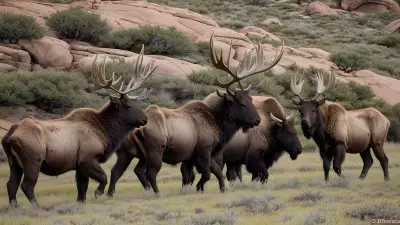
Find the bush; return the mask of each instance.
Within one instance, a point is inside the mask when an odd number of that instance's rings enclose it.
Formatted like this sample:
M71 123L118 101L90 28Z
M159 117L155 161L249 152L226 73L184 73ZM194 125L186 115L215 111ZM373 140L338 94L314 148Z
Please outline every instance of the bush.
M37 23L33 17L24 15L20 15L4 12L0 12L0 42L7 43L15 43L21 39L38 39L43 37L45 33L45 29Z
M100 15L95 13L91 13L84 10L78 7L74 7L67 10L55 12L56 13L51 14L49 18L46 18L46 24L55 31L60 38L74 39L74 40L90 42L91 43L95 43L99 40L100 36L107 34L111 29L105 20L101 19Z
M254 213L266 213L272 211L276 211L285 207L285 205L281 203L275 202L275 197L268 195L264 195L266 196L242 196L241 199L226 203L220 204L218 205L221 207L228 208L228 209L236 207L246 207L249 212Z
M0 105L14 105L33 104L45 111L52 112L58 112L62 113L75 107L92 106L100 106L103 102L99 96L89 94L82 90L89 86L81 73L77 73L57 72L53 70L45 70L38 72L16 72L1 74L0 77Z
M192 40L172 27L167 29L156 26L145 25L139 28L117 31L107 36L102 38L99 45L104 47L121 49L135 52L139 52L143 44L146 46L145 50L145 54L174 55L187 55L195 52L196 48Z
M204 212L196 215L187 220L184 221L184 225L232 225L236 224L237 216L234 212L227 212L221 213L223 212L215 213L204 213Z
M389 48L390 47L395 47L399 45L400 45L400 34L396 33L392 33L378 38L373 41L376 44L381 45Z
M319 193L321 192L317 192L305 191L303 193L296 196L291 200L296 201L311 201L315 203L316 202L322 199L324 197Z
M360 54L355 52L345 51L340 51L342 52L337 52L330 55L330 60L338 66L338 67L346 72L351 72L357 70L364 69L368 67L368 62L366 57Z
M357 207L356 209L346 212L348 216L362 220L366 220L378 218L391 219L398 219L400 216L400 212L397 207L394 207L389 204L380 204L378 205L370 205L361 207Z
M327 221L325 214L321 214L317 212L311 212L306 218L304 224L305 225L310 225L325 224Z

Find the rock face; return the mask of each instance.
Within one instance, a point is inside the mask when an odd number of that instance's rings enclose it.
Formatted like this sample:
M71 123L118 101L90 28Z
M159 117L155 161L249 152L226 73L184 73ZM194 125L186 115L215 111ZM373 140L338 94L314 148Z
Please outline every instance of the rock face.
M45 67L68 67L72 64L73 57L70 52L69 48L70 48L69 44L61 40L51 37L46 37L39 39L26 40L22 40L18 41L18 45L19 45L25 50L31 54L41 66Z
M307 7L302 13L303 15L310 16L317 14L336 14L340 12L344 12L345 11L330 8L329 6L323 3L319 2L311 2Z
M263 21L262 24L265 25L269 25L273 24L282 25L282 23L279 19L274 17L275 18L269 18Z
M263 38L264 38L269 41L276 41L280 42L281 40L276 36L260 28L253 26L245 26L240 32L244 34L246 35L244 36L257 36Z
M396 32L400 33L400 19L399 19L397 20L396 20L392 22L388 25L387 25L386 29L390 32L394 33Z
M394 0L339 0L341 8L348 11L367 12L400 12L400 7L398 3Z
M132 1L128 0L116 1L105 1L93 4L93 0L81 1L77 1L70 4L66 4L48 3L44 4L40 2L5 0L0 1L0 11L5 11L20 14L27 14L35 17L38 22L44 25L44 18L54 12L67 9L73 6L78 6L91 11L101 14L115 30L122 29L135 28L145 24L156 25L167 28L173 26L179 31L184 33L195 40L211 27L218 27L217 23L211 19L200 14L184 9L168 7L142 1Z

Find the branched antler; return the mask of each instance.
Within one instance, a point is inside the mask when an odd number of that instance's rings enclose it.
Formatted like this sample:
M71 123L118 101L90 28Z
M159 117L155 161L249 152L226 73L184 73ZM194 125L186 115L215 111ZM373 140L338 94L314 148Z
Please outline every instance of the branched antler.
M98 54L93 63L91 72L94 84L96 89L104 88L113 90L121 95L126 95L129 99L139 100L141 99L140 95L138 96L131 96L127 94L138 89L142 84L154 71L157 67L154 60L147 64L143 68L143 61L144 45L142 45L141 51L136 61L135 66L133 69L132 79L130 81L124 88L124 82L122 81L118 90L114 86L121 80L121 76L116 80L114 71L110 79L105 78L106 71L105 70L106 60L106 56L101 63L97 63Z
M236 72L233 72L230 66L230 61L232 49L232 43L230 46L229 52L228 54L227 65L224 63L223 58L222 50L221 49L219 56L214 46L213 36L214 38L214 31L210 38L210 56L212 64L217 69L227 72L233 79L227 82L222 82L217 78L216 86L226 89L228 93L233 93L229 89L230 86L235 83L238 83L241 90L246 90L247 92L251 87L251 83L247 88L243 89L243 88L240 82L241 80L253 75L263 72L267 71L273 67L278 63L282 56L284 51L284 43L282 40L282 45L280 51L276 53L275 57L272 63L266 65L264 58L263 51L261 43L258 43L255 49L256 53L256 58L254 63L251 67L246 60L248 54L247 52L237 68Z
M335 76L333 70L331 70L331 72L329 76L328 77L328 81L326 87L324 84L324 80L323 76L319 73L317 73L316 78L312 78L317 82L317 92L313 99L315 100L316 99L321 95L323 94L332 87L335 83Z
M290 86L292 93L300 99L300 101L303 101L303 99L300 94L301 92L304 81L304 79L299 74L295 74L295 75L296 76L292 77Z

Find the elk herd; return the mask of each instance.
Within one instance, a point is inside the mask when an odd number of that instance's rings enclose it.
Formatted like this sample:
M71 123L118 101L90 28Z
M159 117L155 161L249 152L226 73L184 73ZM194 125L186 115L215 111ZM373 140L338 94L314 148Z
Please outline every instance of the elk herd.
M274 67L281 59L284 51L284 42L271 63L266 63L261 43L255 46L255 56L252 64L245 57L236 68L230 68L231 45L228 58L224 61L222 51L218 53L215 49L212 33L210 40L210 57L214 67L227 73L231 79L224 83L217 78L215 85L226 90L211 93L203 100L192 100L179 108L173 109L152 105L143 110L135 103L144 99L142 94L134 96L128 94L140 88L142 83L151 76L157 67L153 61L144 65L143 54L144 45L131 72L132 77L128 83L112 74L111 78L106 78L106 57L102 60L96 57L93 63L91 73L95 89L109 89L120 96L110 95L110 101L98 110L87 108L75 109L62 118L46 121L28 118L12 126L1 142L8 159L10 173L7 188L10 205L17 206L16 194L19 186L32 204L37 205L34 190L40 172L50 176L57 176L74 169L77 189L77 201L85 202L90 177L99 183L95 193L96 197L103 194L107 183L107 176L100 164L106 162L115 151L117 160L111 171L111 176L107 196L114 196L116 184L134 158L139 160L134 171L145 190L151 188L158 194L157 175L163 163L176 165L181 162L182 185L192 185L195 179L194 168L202 175L196 186L198 191L204 191L204 185L210 178L212 172L218 180L221 193L226 189L222 169L226 163L227 169L226 176L229 181L242 178L242 163L255 180L265 183L268 178L268 168L286 152L295 161L302 152L302 145L295 127L293 114L287 115L281 103L272 97L267 97L262 100L253 99L249 93L251 86L243 87L241 81L253 75L267 71ZM327 181L331 163L336 174L341 175L341 166L347 153L359 153L364 163L360 178L364 180L373 162L370 150L371 148L382 167L385 180L389 180L388 163L383 147L390 124L388 119L376 109L370 108L355 110L346 110L341 104L325 100L324 93L335 84L335 76L333 70L325 83L323 75L316 74L314 79L318 85L315 97L310 100L304 100L300 95L304 79L299 76L292 77L290 88L294 95L292 102L297 107L300 114L301 129L307 139L312 138L318 147L323 163L325 177Z

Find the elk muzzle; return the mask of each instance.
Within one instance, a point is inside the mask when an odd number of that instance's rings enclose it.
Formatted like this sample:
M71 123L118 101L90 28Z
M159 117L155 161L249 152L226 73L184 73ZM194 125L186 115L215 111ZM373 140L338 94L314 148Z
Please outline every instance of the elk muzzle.
M301 122L301 126L304 128L308 129L311 128L310 123L308 119L302 118Z
M290 158L293 160L296 160L299 154L300 155L302 152L302 148L297 148L296 151L290 154Z

